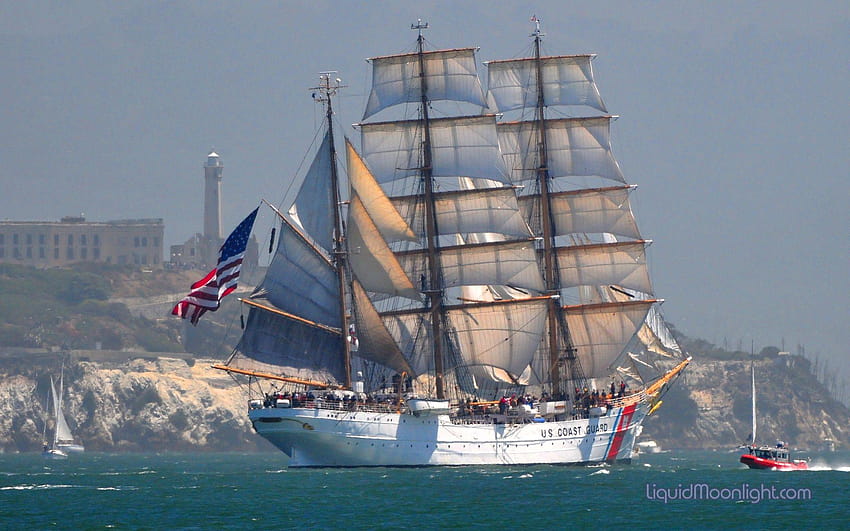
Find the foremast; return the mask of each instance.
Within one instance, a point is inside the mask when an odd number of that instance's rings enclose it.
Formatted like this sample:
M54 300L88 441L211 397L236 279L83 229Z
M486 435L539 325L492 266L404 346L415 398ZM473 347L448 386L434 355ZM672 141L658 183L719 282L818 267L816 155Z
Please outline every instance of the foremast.
M325 388L351 388L351 353L348 338L348 293L347 258L341 212L340 183L334 137L332 99L341 87L339 79L332 79L333 72L321 72L319 86L311 88L314 100L325 105L326 122L323 137L295 198L285 213L266 201L279 218L280 226L275 249L264 278L248 297L242 300L249 309L248 318L238 345L225 364L213 366L231 373L246 375L252 378ZM273 229L269 252L273 249L274 233Z
M342 203L340 195L340 190L338 168L333 129L333 112L332 99L342 87L338 78L331 80L331 75L337 72L320 72L320 81L319 86L313 88L315 101L325 104L330 158L331 200L331 207L333 214L333 241L332 258L337 275L340 300L340 320L343 332L340 336L341 346L345 371L345 388L351 389L351 345L348 337L349 321L346 303L347 299L346 248L344 237L345 232L340 211Z

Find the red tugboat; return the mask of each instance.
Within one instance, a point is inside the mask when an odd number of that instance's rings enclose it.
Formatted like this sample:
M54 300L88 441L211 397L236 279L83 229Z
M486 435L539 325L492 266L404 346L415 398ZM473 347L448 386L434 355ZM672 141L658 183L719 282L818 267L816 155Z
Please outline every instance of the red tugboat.
M758 447L751 445L747 447L747 453L740 457L740 462L752 469L793 470L808 470L808 464L806 460L791 460L790 453L780 441L775 447L763 446Z

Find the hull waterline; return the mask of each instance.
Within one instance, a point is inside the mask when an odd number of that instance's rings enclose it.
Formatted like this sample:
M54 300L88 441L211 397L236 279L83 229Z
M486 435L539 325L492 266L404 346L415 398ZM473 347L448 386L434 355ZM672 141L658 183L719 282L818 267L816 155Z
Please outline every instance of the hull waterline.
M760 458L749 454L745 454L740 457L740 462L746 465L751 469L770 470L808 470L808 462L800 460L788 461L780 461L769 459Z
M611 410L602 416L575 420L497 424L499 423L465 422L445 415L417 416L392 412L380 413L361 411L354 412L312 408L267 408L250 410L249 415L256 431L288 455L291 467L430 466L546 464L576 464L630 461L637 430L647 413L648 405L642 403Z

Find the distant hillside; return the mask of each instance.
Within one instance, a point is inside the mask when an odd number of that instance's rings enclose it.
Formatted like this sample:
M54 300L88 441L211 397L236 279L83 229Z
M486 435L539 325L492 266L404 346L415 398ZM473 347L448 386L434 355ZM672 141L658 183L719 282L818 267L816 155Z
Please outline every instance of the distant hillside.
M664 448L705 448L728 449L747 442L751 436L752 416L750 362L748 357L721 360L702 356L697 352L689 352L695 357L682 377L664 397L662 407L644 423L643 438L655 439ZM809 360L801 356L777 356L758 357L755 364L757 388L757 438L760 443L773 444L780 439L794 447L816 450L824 446L825 439L830 439L840 447L847 447L850 440L850 409L832 397L812 373Z
M88 263L65 269L40 270L31 267L2 264L0 269L0 349L6 347L57 350L85 349L130 350L146 352L179 352L188 351L203 355L224 355L230 351L236 338L226 339L226 326L238 317L239 305L233 296L225 300L220 311L207 314L198 327L187 327L185 322L169 315L170 308L189 290L190 285L207 273L200 271L168 270L145 271L133 266L112 266ZM160 299L154 310L143 311L136 306Z

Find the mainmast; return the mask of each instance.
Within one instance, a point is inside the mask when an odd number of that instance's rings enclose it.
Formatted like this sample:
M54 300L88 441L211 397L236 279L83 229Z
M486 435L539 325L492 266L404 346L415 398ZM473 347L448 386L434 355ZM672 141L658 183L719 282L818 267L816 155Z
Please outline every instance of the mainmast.
M541 218L544 253L544 272L547 291L551 297L548 306L549 378L553 387L553 394L560 394L560 365L561 361L560 352L559 327L567 338L567 330L559 307L560 284L558 278L554 237L554 220L551 214L548 161L548 151L546 130L544 89L540 45L543 34L540 28L540 21L535 15L532 19L535 24L535 30L531 35L534 39L534 58L537 93L535 116L539 135L537 176L540 188ZM573 358L571 345L567 339L567 350Z
M429 283L424 291L429 299L431 314L432 335L433 339L436 396L440 399L444 398L444 368L442 334L443 307L442 302L442 288L440 274L439 248L437 242L437 224L434 204L433 187L431 143L428 106L427 85L424 62L424 39L422 31L430 26L419 19L416 24L411 24L411 29L418 31L417 52L419 67L421 116L423 132L422 164L421 173L424 186L426 222L426 236L428 252L429 276Z
M351 352L348 337L348 318L346 304L346 261L344 235L340 210L341 201L339 187L339 179L337 165L337 155L334 142L332 96L336 95L339 89L343 87L339 78L331 80L331 74L337 73L333 71L320 72L320 82L318 87L313 87L315 100L325 104L330 156L330 168L332 188L332 206L334 225L333 248L333 261L338 280L338 287L341 301L340 308L340 318L342 325L340 337L343 351L345 372L345 387L351 389Z

